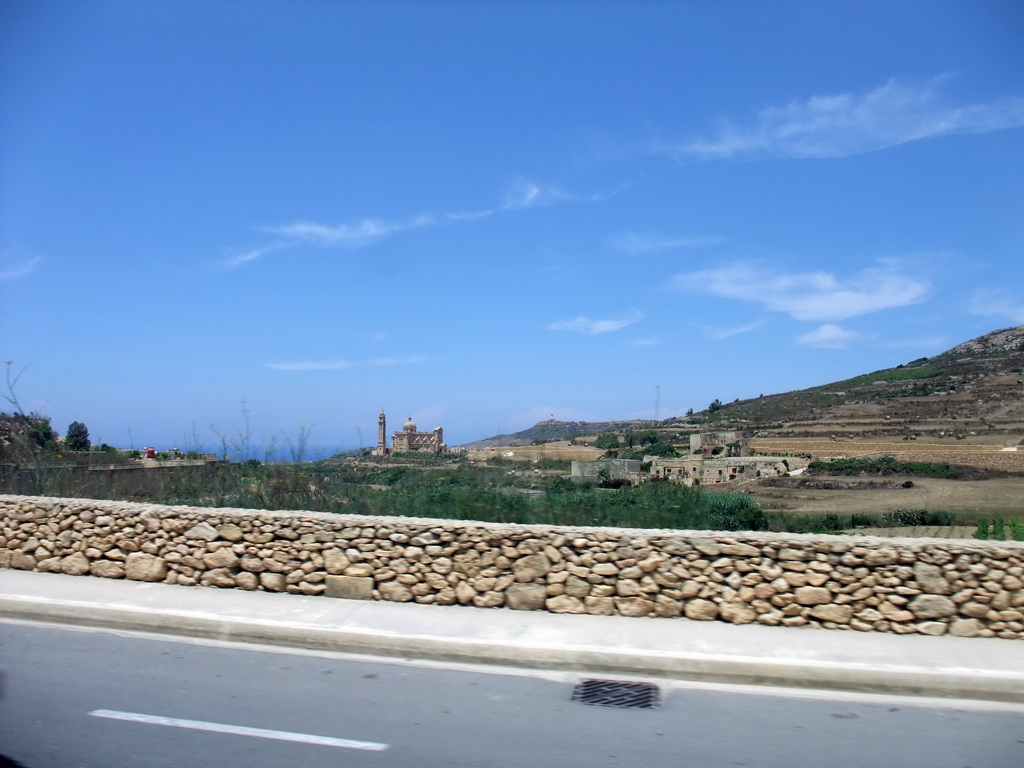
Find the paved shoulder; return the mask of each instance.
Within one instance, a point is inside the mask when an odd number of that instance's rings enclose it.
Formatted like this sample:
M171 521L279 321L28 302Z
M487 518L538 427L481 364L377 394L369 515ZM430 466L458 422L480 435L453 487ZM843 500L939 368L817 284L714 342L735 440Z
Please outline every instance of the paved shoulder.
M737 626L682 620L646 619L375 602L177 586L7 570L0 571L0 614L7 618L384 656L578 671L618 676L666 677L689 680L909 694L1024 702L1024 643L1011 640L904 635L750 625Z

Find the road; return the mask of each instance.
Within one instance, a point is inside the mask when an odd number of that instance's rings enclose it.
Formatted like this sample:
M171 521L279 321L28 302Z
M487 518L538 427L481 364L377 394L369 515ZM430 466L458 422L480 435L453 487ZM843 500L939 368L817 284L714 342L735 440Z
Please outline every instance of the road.
M792 694L658 681L663 698L659 709L612 709L571 701L576 674L463 668L361 659L340 655L114 633L26 623L0 622L0 663L7 671L0 707L0 751L32 768L178 768L186 766L323 768L327 766L409 768L456 766L466 768L651 766L792 768L796 766L862 767L894 764L935 768L1020 768L1024 763L1024 706L857 695Z

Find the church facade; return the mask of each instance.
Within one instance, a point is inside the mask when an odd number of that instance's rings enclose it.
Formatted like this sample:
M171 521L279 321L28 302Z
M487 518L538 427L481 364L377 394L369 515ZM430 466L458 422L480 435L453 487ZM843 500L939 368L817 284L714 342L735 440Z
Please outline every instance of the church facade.
M419 432L416 425L410 416L401 431L393 432L391 448L387 447L387 438L386 415L382 408L378 418L378 445L374 455L381 456L386 456L396 453L419 451L438 453L447 452L447 447L444 443L443 436L443 429L439 426L431 432Z

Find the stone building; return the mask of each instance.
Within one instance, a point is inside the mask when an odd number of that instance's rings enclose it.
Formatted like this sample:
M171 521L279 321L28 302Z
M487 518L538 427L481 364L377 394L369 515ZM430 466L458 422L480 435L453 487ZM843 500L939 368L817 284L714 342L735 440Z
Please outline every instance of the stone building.
M419 432L416 425L410 416L401 431L397 431L393 434L391 447L387 448L386 431L386 416L383 408L378 417L378 444L374 455L381 456L387 456L393 453L402 453L416 451L422 451L436 453L448 452L443 440L443 429L439 426L431 432Z
M745 457L707 457L699 454L680 458L644 457L651 465L651 477L689 486L700 486L724 484L739 480L749 480L758 477L782 476L792 470L808 466L808 460L796 457L767 456Z

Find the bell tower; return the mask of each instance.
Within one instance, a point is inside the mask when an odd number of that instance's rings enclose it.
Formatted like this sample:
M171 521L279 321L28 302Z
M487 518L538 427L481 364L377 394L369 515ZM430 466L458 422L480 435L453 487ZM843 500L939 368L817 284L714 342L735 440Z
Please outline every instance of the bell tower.
M378 444L376 452L377 456L387 456L386 437L386 416L383 407L378 417Z

